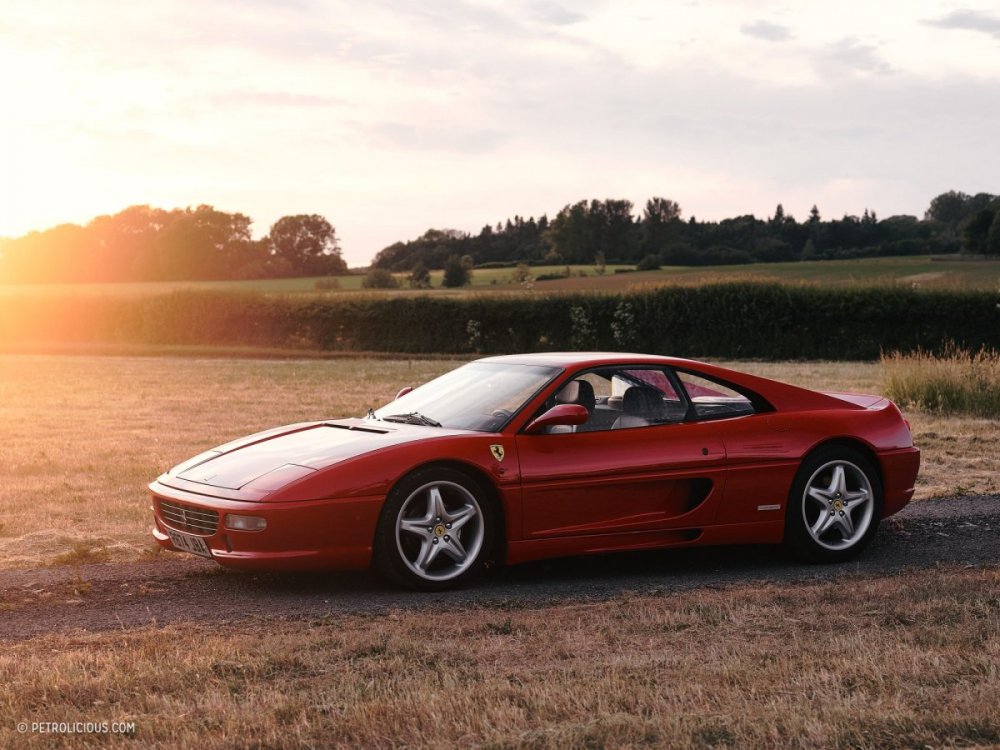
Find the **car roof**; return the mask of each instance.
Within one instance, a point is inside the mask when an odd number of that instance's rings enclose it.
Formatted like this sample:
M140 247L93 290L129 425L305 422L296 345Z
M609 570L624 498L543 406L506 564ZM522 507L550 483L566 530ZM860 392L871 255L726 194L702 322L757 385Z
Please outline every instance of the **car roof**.
M634 364L667 365L679 366L704 364L685 359L637 353L593 352L546 352L538 353L503 355L484 358L477 361L530 365L551 366L563 368L590 367L605 365Z

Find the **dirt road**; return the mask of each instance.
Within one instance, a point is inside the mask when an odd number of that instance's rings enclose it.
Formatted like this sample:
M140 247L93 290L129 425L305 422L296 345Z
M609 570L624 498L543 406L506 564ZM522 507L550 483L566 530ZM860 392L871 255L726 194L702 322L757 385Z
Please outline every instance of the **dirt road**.
M873 546L857 561L839 566L805 566L791 561L771 547L749 547L645 552L541 562L499 569L465 590L431 595L397 591L369 573L292 575L236 573L190 555L166 554L148 562L0 571L0 639L21 639L53 631L126 629L181 621L209 623L257 618L320 618L348 614L377 614L393 609L484 607L523 608L562 602L609 598L627 592L672 592L701 587L760 582L794 582L835 577L876 576L941 564L1000 565L1000 495L949 498L916 503L882 525Z

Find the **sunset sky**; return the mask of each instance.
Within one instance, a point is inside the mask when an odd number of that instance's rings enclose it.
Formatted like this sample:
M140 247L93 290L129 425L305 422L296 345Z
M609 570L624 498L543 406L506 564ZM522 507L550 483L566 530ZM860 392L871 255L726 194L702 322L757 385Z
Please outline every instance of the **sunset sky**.
M139 202L169 208L205 203L252 216L258 236L285 213L321 213L336 226L348 262L357 266L394 240L414 238L430 227L472 231L510 216L557 212L563 205L583 198L628 197L638 205L655 194L679 201L686 217L719 218L746 213L768 216L779 201L800 220L816 202L825 219L872 208L881 216L922 213L933 196L948 189L1000 192L1000 14L997 2L607 2L584 0L557 2L346 2L239 0L212 2L143 0L139 2L33 0L0 9L0 237L69 221L81 223Z

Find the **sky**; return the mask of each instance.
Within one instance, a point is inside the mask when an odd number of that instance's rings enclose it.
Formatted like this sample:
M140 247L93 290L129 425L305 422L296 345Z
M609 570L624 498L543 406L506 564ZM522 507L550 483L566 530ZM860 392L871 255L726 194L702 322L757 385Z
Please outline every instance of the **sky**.
M815 203L825 219L874 209L880 217L903 213L922 215L933 196L948 190L1000 193L1000 2L906 0L817 2L622 0L389 1L253 0L86 0L0 1L0 237L70 222L81 223L137 203L169 208L206 204L251 216L258 237L283 215L319 212L335 224L347 262L364 266L381 247L418 236L431 227L472 232L512 216L550 215L583 198L628 198L640 208L653 195L677 200L685 218L716 219L750 213L766 218L779 202L801 221Z

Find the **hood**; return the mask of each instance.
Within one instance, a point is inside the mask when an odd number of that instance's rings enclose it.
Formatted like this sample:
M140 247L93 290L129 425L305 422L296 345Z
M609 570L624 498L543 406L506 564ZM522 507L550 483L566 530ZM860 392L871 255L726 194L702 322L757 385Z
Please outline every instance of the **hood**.
M267 431L231 442L195 457L170 470L170 475L186 481L233 490L246 489L265 492L272 491L318 470L352 457L409 441L456 433L446 429L358 419L339 420L296 424Z

